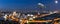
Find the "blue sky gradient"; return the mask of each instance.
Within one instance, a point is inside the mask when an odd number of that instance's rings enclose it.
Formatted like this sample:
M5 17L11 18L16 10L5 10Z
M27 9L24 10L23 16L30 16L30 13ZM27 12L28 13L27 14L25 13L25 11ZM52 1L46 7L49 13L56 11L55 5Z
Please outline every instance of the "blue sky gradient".
M59 10L60 9L60 0L58 0L59 3L57 4L56 5L54 1L56 0L0 0L0 9L3 10L27 10L25 9L32 10L38 10L40 8L35 8L39 5L36 4L40 3L44 4L46 6L45 10Z

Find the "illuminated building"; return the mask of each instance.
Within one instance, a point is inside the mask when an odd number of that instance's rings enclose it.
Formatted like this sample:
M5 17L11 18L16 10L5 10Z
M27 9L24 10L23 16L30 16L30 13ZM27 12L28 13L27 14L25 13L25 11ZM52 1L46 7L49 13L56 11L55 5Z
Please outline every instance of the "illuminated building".
M3 17L6 21L7 18L7 14L4 16Z
M13 16L16 16L17 14L15 10L13 13Z

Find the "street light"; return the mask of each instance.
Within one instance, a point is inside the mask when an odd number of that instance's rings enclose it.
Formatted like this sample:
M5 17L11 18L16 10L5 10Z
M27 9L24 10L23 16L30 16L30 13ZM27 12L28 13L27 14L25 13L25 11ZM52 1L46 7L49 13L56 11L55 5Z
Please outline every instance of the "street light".
M20 21L22 21L21 19Z
M32 18L37 18L35 16Z

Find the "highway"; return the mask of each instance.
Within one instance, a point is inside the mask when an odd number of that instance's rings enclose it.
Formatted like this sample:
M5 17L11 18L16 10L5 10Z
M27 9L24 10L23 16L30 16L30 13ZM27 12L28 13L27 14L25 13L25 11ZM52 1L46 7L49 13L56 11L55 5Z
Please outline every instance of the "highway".
M22 18L21 22L20 19L15 17L14 15L9 15L11 16L7 16L7 20L10 19L13 21L19 22L20 21L20 24L22 24L30 22L37 22L43 23L46 22L44 23L49 22L60 20L60 18L55 18L52 20L29 20L25 19L27 20L23 19ZM35 18L47 16L52 14L42 14L41 16L38 16Z

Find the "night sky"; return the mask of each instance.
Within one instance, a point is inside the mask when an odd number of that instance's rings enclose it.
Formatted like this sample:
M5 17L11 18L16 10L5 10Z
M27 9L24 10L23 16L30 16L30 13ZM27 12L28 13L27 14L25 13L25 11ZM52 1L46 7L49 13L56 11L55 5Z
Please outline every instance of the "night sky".
M41 3L45 5L46 6L45 10L59 10L60 8L60 0L56 0L59 2L56 4L55 5L55 0L0 0L0 10L36 10L41 9L37 7L39 2L40 3Z

